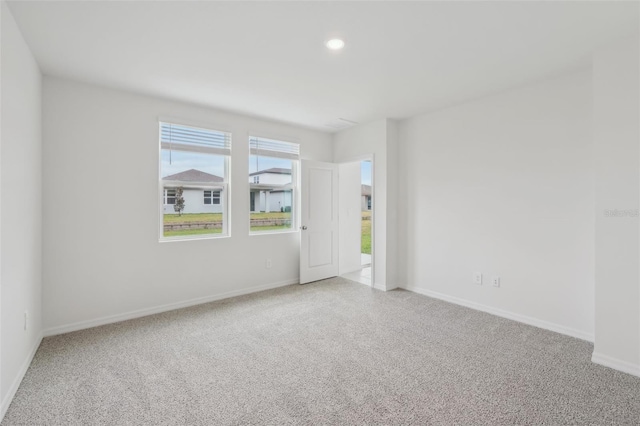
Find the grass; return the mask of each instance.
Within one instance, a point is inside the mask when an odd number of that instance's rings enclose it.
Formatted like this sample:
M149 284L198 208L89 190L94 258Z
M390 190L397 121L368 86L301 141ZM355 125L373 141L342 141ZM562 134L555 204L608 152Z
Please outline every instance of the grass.
M287 226L283 225L281 226L253 226L250 228L252 232L255 231L260 231L279 230L291 230L292 228L291 226Z
M204 222L216 222L222 220L222 213L202 213L200 214L184 214L180 216L176 214L164 214L164 223L181 223ZM361 247L361 252L367 254L371 254L371 211L364 211L361 218L370 218L367 220L362 220ZM197 235L218 234L222 232L222 228L215 228L213 229L198 229L171 231L164 232L165 237ZM274 213L251 213L251 219L265 220L266 219L291 219L291 213L272 212ZM290 230L290 226L280 225L282 226L251 226L251 231L267 231Z
M260 213L251 213L250 215L251 219L290 219L291 217L291 212L274 212L266 213L262 212Z
M281 219L290 220L292 216L291 212L273 212L267 213L262 212L258 213L251 213L250 216L251 221L258 220L266 220ZM291 225L266 225L264 226L251 226L250 230L253 232L258 231L266 231L289 230L293 229Z
M215 228L211 229L193 229L189 230L169 231L165 231L163 235L166 237L182 236L197 235L219 234L222 232L222 228Z
M362 211L362 217L364 218L366 217L370 219L360 221L362 225L361 240L361 253L371 254L371 219L370 221L371 215L371 211Z
M168 224L191 223L198 222L222 222L222 213L198 213L196 214L165 214L163 217L163 223ZM167 237L215 234L221 234L222 228L214 228L210 229L190 229L171 231L166 231L162 234ZM273 212L269 213L250 213L251 220L287 219L291 218L291 212ZM268 225L266 226L251 226L251 231L267 231L290 230L292 226L278 225Z
M177 214L164 214L164 223L180 223L203 222L217 222L222 220L222 213L201 213L197 214L183 214L180 216Z

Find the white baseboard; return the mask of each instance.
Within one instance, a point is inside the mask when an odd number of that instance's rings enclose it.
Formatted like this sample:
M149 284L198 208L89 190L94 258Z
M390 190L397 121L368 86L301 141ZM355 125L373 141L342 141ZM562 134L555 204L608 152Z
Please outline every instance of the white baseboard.
M0 406L0 422L2 421L18 389L41 343L44 335L40 333L35 342L28 355L23 362L6 395L3 399Z
M592 355L592 362L617 370L621 371L625 373L640 377L640 364L635 364L605 355L594 352Z
M573 337L593 343L595 335L568 327L535 318L496 308L456 297L429 290L416 286L405 286L404 289L420 294L477 310L537 327Z
M387 282L386 287L386 291L390 291L398 289L399 289L403 288L397 284L394 284Z
M128 312L74 323L65 325L52 327L44 330L44 337L52 336L114 323L178 309L197 305L234 297L253 293L299 283L299 278L279 282L236 290L174 303L157 306Z

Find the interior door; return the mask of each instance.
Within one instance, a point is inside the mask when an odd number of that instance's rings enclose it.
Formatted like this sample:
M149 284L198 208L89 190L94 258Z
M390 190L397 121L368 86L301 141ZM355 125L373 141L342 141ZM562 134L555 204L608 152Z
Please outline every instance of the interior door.
M338 275L338 164L302 160L301 187L301 213L300 280L301 284L336 276Z

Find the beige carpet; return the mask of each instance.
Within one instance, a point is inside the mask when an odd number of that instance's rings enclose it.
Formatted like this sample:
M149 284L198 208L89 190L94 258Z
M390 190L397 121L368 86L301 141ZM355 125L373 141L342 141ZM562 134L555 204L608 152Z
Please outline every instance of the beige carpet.
M590 363L592 344L405 291L381 292L338 278L303 286L293 286L45 339L1 425L132 425L329 424L558 425L562 424L633 425L640 424L640 379Z

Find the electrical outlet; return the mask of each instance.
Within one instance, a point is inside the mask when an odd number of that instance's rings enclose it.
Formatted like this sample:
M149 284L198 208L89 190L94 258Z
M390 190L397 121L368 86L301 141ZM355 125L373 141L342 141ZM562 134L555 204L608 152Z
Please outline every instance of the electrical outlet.
M265 265L266 269L271 269L272 265L272 260L270 259L266 259Z
M482 274L481 272L477 272L475 273L474 274L474 283L478 285L482 285Z
M492 282L494 287L500 287L500 277L493 277L493 278Z
M28 311L25 311L24 314L24 330L26 331L28 328Z

